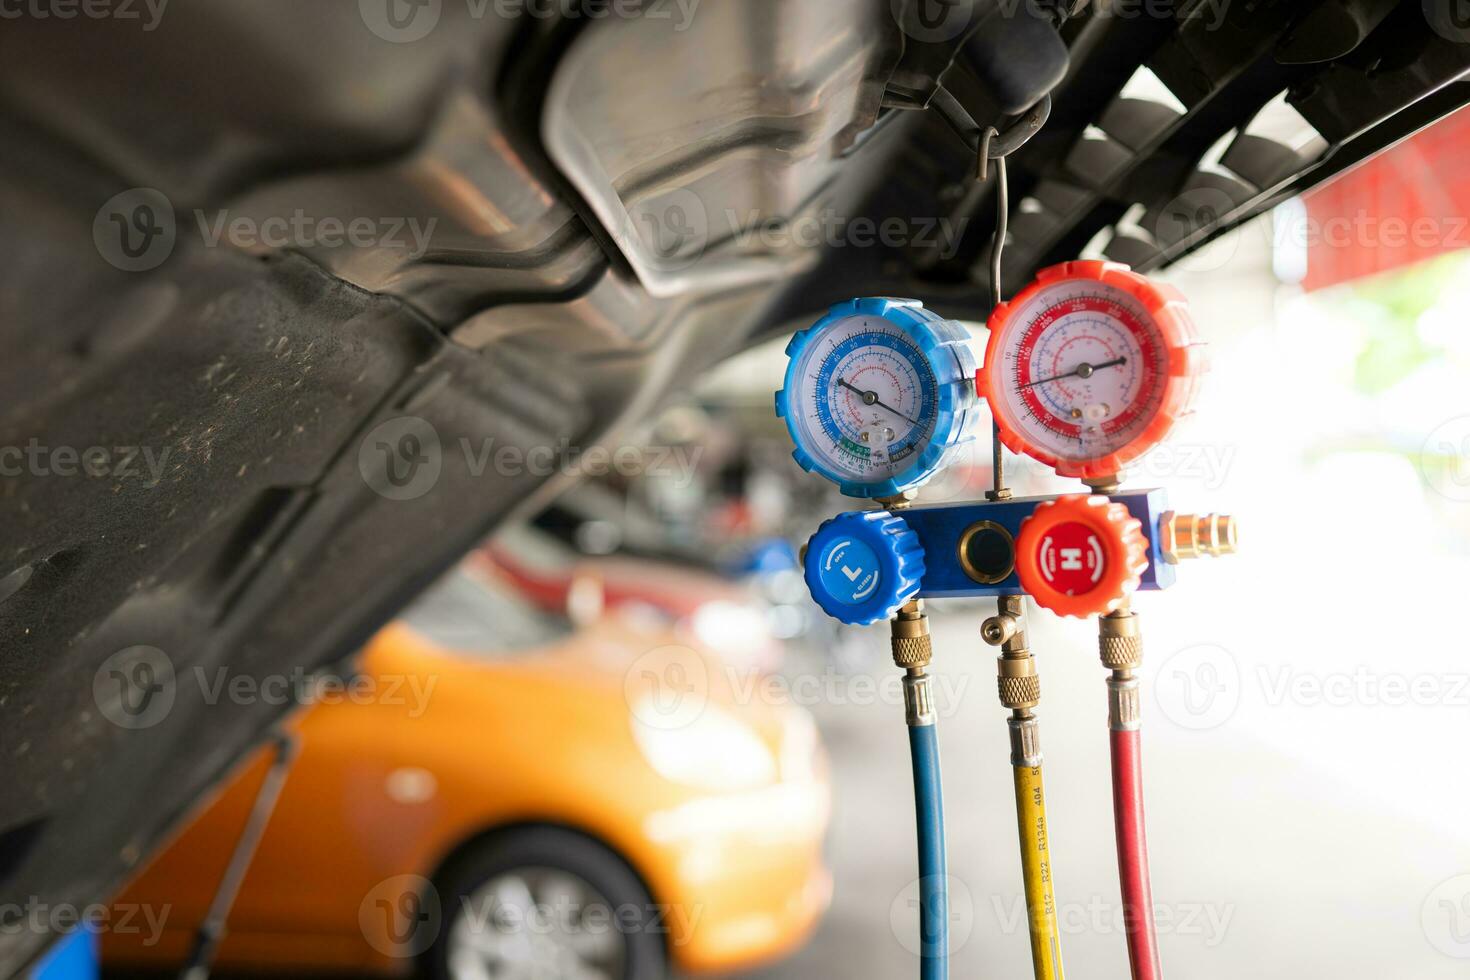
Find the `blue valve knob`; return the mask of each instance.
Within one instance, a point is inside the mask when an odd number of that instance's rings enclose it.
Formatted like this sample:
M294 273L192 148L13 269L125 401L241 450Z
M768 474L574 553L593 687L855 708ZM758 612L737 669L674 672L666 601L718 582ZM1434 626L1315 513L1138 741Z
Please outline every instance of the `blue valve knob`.
M848 625L867 625L891 618L919 589L925 570L923 549L918 537L903 520L884 510L843 513L823 523L809 541L804 562L805 581L814 600L830 616Z

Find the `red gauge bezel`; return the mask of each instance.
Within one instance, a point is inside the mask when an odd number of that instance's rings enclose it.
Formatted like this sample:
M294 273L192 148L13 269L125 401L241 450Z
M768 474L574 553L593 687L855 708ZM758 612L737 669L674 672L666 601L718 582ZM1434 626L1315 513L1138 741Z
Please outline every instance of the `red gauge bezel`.
M1011 300L996 307L987 321L989 336L982 364L976 375L976 392L986 399L1004 445L1016 453L1027 455L1054 469L1060 476L1102 480L1121 474L1125 467L1165 439L1179 418L1188 411L1208 365L1203 346L1182 295L1172 287L1152 282L1121 263L1097 260L1075 260L1045 268ZM1124 292L1138 300L1157 327L1165 348L1166 364L1162 395L1157 412L1137 436L1111 454L1086 460L1064 460L1026 438L1018 419L1013 417L1003 397L992 397L990 393L1003 391L1001 338L1012 317L1039 292L1060 282L1077 280L1100 282Z

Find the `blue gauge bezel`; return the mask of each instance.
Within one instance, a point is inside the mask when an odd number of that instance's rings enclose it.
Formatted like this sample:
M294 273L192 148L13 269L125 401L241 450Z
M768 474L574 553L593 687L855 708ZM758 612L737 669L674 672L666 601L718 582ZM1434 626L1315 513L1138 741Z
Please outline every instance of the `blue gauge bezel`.
M976 400L972 384L977 368L967 329L924 308L920 301L889 298L861 298L837 304L811 327L794 335L786 349L788 363L782 389L775 395L776 414L783 419L794 445L793 458L805 471L817 473L836 484L845 496L864 499L893 497L921 485L943 467L950 452L974 438L970 432ZM932 438L910 465L892 477L872 482L853 481L817 460L803 444L804 438L792 413L789 395L804 351L832 324L856 316L876 316L903 330L927 360L936 382L937 401Z

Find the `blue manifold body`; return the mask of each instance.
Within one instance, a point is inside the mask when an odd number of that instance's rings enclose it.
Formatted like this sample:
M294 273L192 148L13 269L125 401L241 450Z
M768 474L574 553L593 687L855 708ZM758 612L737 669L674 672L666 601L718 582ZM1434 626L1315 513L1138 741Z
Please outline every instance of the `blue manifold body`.
M1015 571L998 583L985 585L968 575L958 549L967 530L978 522L988 521L1005 529L1014 540L1024 519L1031 515L1038 503L1057 496L1043 496L992 502L978 501L920 506L894 512L918 537L922 546L925 570L917 596L924 598L990 597L1023 591ZM1158 540L1159 517L1169 510L1166 490L1160 489L1113 493L1108 499L1126 505L1131 515L1141 521L1143 534L1148 541L1148 568L1143 573L1140 588L1146 590L1170 588L1176 581L1176 567L1163 560Z

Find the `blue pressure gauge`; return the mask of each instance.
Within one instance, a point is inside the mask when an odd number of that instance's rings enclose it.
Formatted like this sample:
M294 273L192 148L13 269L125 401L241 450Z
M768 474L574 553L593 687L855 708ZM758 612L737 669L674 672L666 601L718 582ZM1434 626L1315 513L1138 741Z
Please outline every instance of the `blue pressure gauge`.
M776 394L776 411L785 421L796 448L792 456L805 469L835 482L844 495L861 498L891 497L922 484L944 464L947 453L970 439L976 404L974 384L976 365L966 328L926 310L919 301L867 297L839 304L810 328L795 335L787 348L788 363L783 390Z

